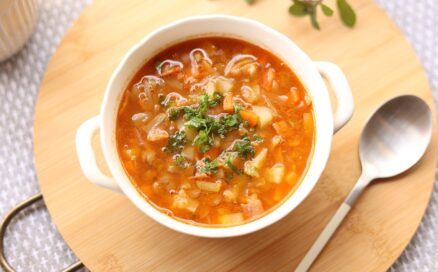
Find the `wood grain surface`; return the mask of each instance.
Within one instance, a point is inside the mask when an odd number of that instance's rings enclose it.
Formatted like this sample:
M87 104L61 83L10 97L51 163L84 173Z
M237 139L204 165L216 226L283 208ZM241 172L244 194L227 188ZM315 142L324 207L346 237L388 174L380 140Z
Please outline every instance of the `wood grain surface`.
M292 18L287 13L290 0L260 0L249 8L243 0L177 0L116 0L110 1L96 0L83 13L67 33L48 66L41 88L36 108L34 145L37 173L46 204L57 227L69 245L91 271L292 271L316 238L359 177L360 169L357 149L360 132L368 115L386 99L402 94L416 94L427 101L435 113L431 92L423 70L413 51L397 28L371 0L350 1L358 14L358 25L352 30L344 27L338 18L321 18L322 31L312 30L307 19ZM76 130L82 122L98 113L105 86L112 72L126 51L154 28L189 15L223 13L253 18L282 32L291 38L315 60L327 60L338 64L346 73L354 93L356 111L350 123L334 137L330 159L319 182L309 197L287 217L270 227L250 235L226 239L210 239L193 237L177 233L158 224L143 214L125 197L93 185L86 180L80 170L75 151L74 138ZM410 171L396 178L374 183L362 196L313 267L311 271L385 271L403 251L417 229L428 202L434 181L437 150L437 137L434 126L433 140L424 158Z

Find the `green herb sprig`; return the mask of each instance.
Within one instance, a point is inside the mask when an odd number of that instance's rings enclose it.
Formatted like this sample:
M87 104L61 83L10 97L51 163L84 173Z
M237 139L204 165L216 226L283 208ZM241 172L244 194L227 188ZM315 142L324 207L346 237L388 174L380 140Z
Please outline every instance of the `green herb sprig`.
M326 17L331 17L334 13L333 9L327 5L323 3L323 0L292 0L293 2L289 9L289 14L296 17L302 17L309 16L311 24L315 29L320 30L320 25L317 18L318 10L320 10ZM336 0L336 4L339 14L340 18L344 25L350 28L354 27L356 23L357 18L355 12L349 3L345 0ZM256 0L245 0L248 4L252 4L256 2Z
M205 115L208 109L219 105L223 98L219 93L214 93L211 99L205 92L200 97L196 106L185 106L177 108L171 108L167 111L169 120L177 120L183 114L185 121L184 125L189 128L196 129L198 133L193 141L194 145L198 146L201 153L204 153L211 149L214 143L214 137L224 138L226 134L234 130L238 129L239 125L244 122L238 113L229 114L222 116L219 118L215 118ZM167 150L173 151L175 149L172 145L180 144L180 141L176 141L171 137L167 146Z

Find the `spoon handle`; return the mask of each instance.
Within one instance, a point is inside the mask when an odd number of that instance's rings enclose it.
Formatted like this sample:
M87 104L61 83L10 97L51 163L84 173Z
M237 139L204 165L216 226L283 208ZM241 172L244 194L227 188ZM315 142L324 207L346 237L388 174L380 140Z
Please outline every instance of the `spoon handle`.
M336 212L322 232L312 246L295 270L295 272L306 272L311 266L320 253L343 220L350 210L352 206L355 202L361 193L366 187L372 179L372 178L363 173L353 188L350 193Z
M308 270L311 266L314 261L325 246L331 237L343 220L350 210L351 206L343 202L341 206L340 206L335 214L319 236L298 266L295 270L295 272L304 272Z

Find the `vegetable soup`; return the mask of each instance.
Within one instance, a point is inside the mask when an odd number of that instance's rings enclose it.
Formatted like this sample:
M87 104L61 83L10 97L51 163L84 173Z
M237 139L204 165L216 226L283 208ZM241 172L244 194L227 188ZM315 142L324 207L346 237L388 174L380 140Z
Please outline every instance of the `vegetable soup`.
M289 196L305 173L310 160L314 143L314 123L311 99L297 77L286 64L269 52L255 45L236 39L221 37L208 37L189 40L170 47L153 57L140 69L124 92L118 111L116 130L116 142L121 161L126 172L141 194L159 210L179 220L194 224L224 226L244 223L264 215Z

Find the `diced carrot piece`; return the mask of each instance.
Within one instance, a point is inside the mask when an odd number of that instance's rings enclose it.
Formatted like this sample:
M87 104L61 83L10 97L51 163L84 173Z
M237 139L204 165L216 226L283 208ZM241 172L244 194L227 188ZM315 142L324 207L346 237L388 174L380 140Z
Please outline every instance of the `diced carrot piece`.
M314 126L312 117L311 113L304 113L303 116L303 125L306 132L310 134L311 133L313 132L313 126Z
M135 171L135 162L131 160L127 161L125 161L124 164L124 166L127 171Z
M273 124L272 125L274 129L278 134L284 138L286 138L287 135L290 134L290 128L287 122L283 120L278 122L277 122Z
M223 110L226 112L230 113L234 112L233 96L231 92L229 92L224 95L223 106Z
M250 126L256 126L259 120L259 119L258 115L251 111L245 110L241 110L240 112L240 116L241 116L243 120L247 121Z
M299 178L295 171L293 171L289 172L286 176L286 182L290 184L291 185L297 184L295 183L297 182Z
M210 159L214 159L217 158L220 152L220 149L218 148L214 148L214 147L212 148L205 153L203 154L207 157L210 157Z
M286 186L283 186L279 185L275 190L275 192L273 196L273 200L277 201L277 202L283 199L288 192L289 191L288 188L283 188Z
M274 149L273 155L275 162L275 163L279 163L283 164L284 162L283 156L282 149L281 147L278 147Z

